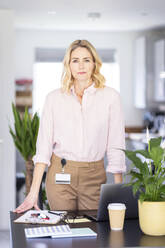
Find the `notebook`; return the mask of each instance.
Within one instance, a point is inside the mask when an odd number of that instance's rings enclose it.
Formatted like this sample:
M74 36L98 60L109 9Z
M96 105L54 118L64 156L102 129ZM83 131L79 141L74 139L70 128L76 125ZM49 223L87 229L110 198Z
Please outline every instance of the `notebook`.
M125 188L123 184L102 184L101 187L99 205L98 210L94 210L84 211L84 216L92 220L99 221L104 221L109 220L108 212L107 207L109 203L124 203L126 206L126 213L125 218L127 219L131 219L138 218L138 193L135 197L133 194L131 186Z
M67 225L60 225L56 226L48 226L32 228L25 228L25 234L26 238L36 238L45 237L60 238L79 237L95 237L98 235L94 231L89 228L71 228Z
M88 228L71 228L71 234L69 233L62 236L60 234L59 236L57 235L53 236L55 235L52 235L52 238L59 238L63 237L67 238L71 237L69 238L76 237L95 237L97 236L97 232L96 234L92 229Z

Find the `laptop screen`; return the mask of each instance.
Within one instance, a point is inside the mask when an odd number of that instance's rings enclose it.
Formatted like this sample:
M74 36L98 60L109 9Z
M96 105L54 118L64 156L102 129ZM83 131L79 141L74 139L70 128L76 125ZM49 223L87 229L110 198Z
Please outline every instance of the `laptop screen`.
M131 185L127 187L123 185L125 184L103 184L101 185L100 198L99 205L97 213L97 219L101 221L109 219L107 207L109 203L124 203L126 206L126 213L125 218L127 219L131 219L138 218L138 193L135 197L133 194Z

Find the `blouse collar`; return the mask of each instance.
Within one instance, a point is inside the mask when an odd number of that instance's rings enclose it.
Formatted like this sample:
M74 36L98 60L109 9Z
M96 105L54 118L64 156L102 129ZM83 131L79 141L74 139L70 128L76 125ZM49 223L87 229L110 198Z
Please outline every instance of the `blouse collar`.
M84 93L89 92L87 93L94 94L96 92L97 88L95 88L95 84L93 82L93 84L89 86L89 87L84 90ZM75 95L76 95L74 85L72 85L70 89L72 94Z

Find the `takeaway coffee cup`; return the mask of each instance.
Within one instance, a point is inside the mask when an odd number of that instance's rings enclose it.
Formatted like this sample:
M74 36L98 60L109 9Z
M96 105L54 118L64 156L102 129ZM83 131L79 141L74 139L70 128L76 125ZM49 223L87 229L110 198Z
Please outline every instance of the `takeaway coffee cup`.
M121 203L110 203L108 206L109 217L110 225L111 229L114 230L121 230L123 229L125 214L126 207L125 204Z

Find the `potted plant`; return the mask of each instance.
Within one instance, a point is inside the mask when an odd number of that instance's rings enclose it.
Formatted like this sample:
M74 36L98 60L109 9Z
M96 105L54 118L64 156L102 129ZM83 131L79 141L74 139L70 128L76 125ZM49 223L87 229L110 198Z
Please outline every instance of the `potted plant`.
M139 222L141 230L146 234L151 235L165 235L165 174L165 150L162 145L162 137L148 139L148 145L147 149L143 150L138 150L134 151L124 150L125 153L128 159L132 161L132 168L128 173L131 177L130 182L125 186L131 185L133 189L133 193L135 194L139 192L138 208L139 214Z
M14 117L14 129L13 131L10 125L9 127L10 133L12 136L15 145L20 152L23 157L25 161L26 169L25 175L26 193L27 194L29 193L32 181L33 175L33 167L34 167L32 159L36 152L36 142L38 133L39 125L39 118L37 113L34 114L33 118L31 118L30 113L29 115L28 110L26 106L25 111L23 117L21 118L20 114L13 103L12 104L12 109Z

